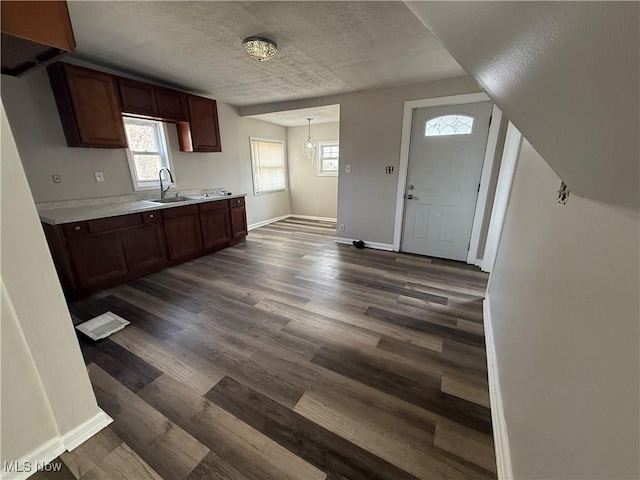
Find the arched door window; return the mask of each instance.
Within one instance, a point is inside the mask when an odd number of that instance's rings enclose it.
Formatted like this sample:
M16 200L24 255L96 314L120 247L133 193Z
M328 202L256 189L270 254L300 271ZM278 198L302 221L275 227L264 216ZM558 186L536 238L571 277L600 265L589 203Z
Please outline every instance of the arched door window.
M442 136L459 135L468 135L473 133L474 117L460 114L454 114L441 116L428 120L425 125L425 136L428 137Z

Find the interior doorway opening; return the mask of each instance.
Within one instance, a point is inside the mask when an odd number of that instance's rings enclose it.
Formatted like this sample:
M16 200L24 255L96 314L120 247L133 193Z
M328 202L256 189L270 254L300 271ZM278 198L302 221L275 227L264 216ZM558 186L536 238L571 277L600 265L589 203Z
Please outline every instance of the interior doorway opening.
M289 193L291 216L296 218L327 223L335 223L337 215L338 178L340 167L340 105L330 105L256 115L250 117L286 128L286 142L287 188Z

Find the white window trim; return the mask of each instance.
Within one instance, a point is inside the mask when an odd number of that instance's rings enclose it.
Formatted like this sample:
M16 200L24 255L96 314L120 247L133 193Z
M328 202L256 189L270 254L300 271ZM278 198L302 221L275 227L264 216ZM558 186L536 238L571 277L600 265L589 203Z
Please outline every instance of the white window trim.
M174 182L170 184L165 182L166 174L163 177L163 185L177 188L177 184L176 175L174 169L168 141L167 127L166 123L153 120L147 120L130 117L124 117L124 121L132 123L138 123L142 124L150 122L158 122L162 128L158 128L160 152L166 159L167 167L171 171ZM126 154L134 191L140 191L157 190L161 187L159 180L153 181L138 181L132 153L130 148L126 148Z
M249 137L250 160L251 166L251 172L253 191L254 196L259 196L286 191L288 182L288 173L286 152L284 140L270 138L254 137ZM282 145L282 155L284 178L284 184L283 188L264 191L257 191L256 187L253 148L253 141L269 143L278 143Z
M334 177L338 176L339 170L334 172L326 171L322 171L322 163L321 158L322 146L331 145L339 145L339 140L333 140L329 141L317 141L317 154L316 152L317 159L317 176L326 177ZM339 161L339 155L338 157L338 163Z

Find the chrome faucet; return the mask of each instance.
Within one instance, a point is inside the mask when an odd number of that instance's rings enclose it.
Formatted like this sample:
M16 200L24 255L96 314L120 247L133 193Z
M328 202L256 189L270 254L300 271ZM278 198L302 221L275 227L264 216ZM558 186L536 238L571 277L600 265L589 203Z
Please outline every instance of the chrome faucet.
M161 168L159 171L160 191L160 195L163 200L165 199L166 192L168 191L171 185L172 182L173 184L173 179L171 171L167 168ZM162 175L164 170L165 171L169 174L170 184L165 189L163 185L163 180Z

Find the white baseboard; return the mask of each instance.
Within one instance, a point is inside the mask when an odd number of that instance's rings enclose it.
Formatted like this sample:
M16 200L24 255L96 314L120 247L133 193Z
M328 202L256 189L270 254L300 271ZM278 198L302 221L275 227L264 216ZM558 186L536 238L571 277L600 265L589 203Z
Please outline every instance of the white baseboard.
M278 221L283 220L292 216L288 214L283 216L277 217L259 222L252 224L248 225L248 230L250 231L256 228L258 228Z
M101 409L96 415L79 426L70 431L60 436L67 451L71 451L86 441L114 421L103 411Z
M382 243L372 242L365 241L365 247L375 249L387 251L393 251L393 244L386 244ZM334 240L336 243L352 245L356 239L352 239L341 237L336 237Z
M51 462L61 454L66 451L65 447L60 437L55 437L47 442L30 452L10 465L9 461L5 461L2 467L2 472L0 475L0 479L5 480L21 480L26 479L37 472L39 467L43 466ZM10 471L4 470L9 467Z
M499 380L496 349L494 339L488 295L483 302L483 318L487 356L489 388L491 409L492 424L497 466L497 475L499 480L509 480L513 479L513 474L507 428L504 414L504 410Z
M289 218L297 218L309 220L323 221L330 222L337 222L337 218L329 217L312 216L308 215L291 214L290 213Z
M26 479L37 472L39 467L43 467L51 462L66 451L71 451L83 443L108 425L114 421L105 413L101 409L97 414L79 426L70 431L65 434L57 436L30 452L11 465L12 471L4 470L9 466L6 461L2 467L1 480L21 480Z

